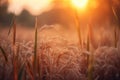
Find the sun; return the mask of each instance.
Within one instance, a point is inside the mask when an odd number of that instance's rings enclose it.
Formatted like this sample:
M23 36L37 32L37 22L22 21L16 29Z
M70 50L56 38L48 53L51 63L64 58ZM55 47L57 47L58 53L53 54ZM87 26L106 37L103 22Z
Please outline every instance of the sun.
M81 9L85 9L88 3L88 0L71 0L71 2L73 6L78 8Z

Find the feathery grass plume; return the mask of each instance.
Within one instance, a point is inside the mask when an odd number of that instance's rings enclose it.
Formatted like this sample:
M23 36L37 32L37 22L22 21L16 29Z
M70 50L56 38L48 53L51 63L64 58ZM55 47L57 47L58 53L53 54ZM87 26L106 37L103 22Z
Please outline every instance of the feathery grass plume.
M34 71L34 79L36 79L37 66L37 38L38 34L37 29L37 17L36 17L35 30L34 45L34 61L33 65Z
M0 45L0 49L4 57L6 62L8 62L8 59L5 51Z
M101 47L97 49L94 54L94 79L101 80L120 80L120 63L119 65L120 61L120 57L119 50L117 48L111 47Z
M117 33L117 27L115 27L114 30L114 43L115 49L117 47L117 43L118 41L117 36L118 38ZM118 17L115 10L113 6L112 5L112 9L116 22L117 20L117 25L119 22Z
M82 43L81 32L79 19L78 12L77 10L74 10L75 14L75 22L77 30L79 41L80 46L82 49Z

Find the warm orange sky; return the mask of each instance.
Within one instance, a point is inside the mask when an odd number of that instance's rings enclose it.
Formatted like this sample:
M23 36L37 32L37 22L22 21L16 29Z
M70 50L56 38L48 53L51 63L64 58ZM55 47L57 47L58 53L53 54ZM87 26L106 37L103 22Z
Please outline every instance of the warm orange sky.
M64 0L63 2L60 0L55 0L54 3L54 4L53 8L49 11L45 12L40 15L39 16L40 22L43 22L40 24L51 24L58 23L66 25L71 25L68 23L72 23L73 22L74 12L69 6L68 8L68 5L67 0ZM99 4L96 8L92 8L90 7L83 13L80 12L78 15L79 15L81 23L87 23L87 22L89 18L90 17L91 17L93 22L99 24L104 23L106 21L111 21L113 24L113 13L111 9L109 4L107 3L111 0L95 0L98 1ZM0 13L1 11L0 16L0 22L2 23L6 23L11 21L9 21L12 18L11 15L10 15L6 13L7 9L8 8L4 9L6 8L4 7L0 9L1 10ZM21 23L25 22L32 23L34 21L34 17L29 14L27 13L29 12L25 12L21 14L18 17L18 21L22 22L21 21L23 22ZM116 9L115 7L116 10L118 16L120 13L120 9L118 5L120 3L114 4L116 5ZM119 0L112 0L117 2ZM9 19L8 21L8 17Z

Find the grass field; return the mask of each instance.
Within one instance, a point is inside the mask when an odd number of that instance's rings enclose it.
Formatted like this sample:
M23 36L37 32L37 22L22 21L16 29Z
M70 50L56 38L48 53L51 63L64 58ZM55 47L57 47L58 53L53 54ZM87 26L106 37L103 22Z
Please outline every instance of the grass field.
M120 43L118 40L117 42L117 46L115 49L114 42L114 35L112 35L111 31L106 32L102 29L94 35L98 37L95 37L92 35L90 39L91 41L89 42L90 48L91 49L87 50L87 41L85 41L82 49L79 45L77 33L71 32L73 33L71 33L63 28L59 25L44 26L41 28L37 28L37 32L36 35L33 29L22 28L17 25L16 33L12 34L15 30L11 30L11 32L8 37L8 28L1 29L0 36L0 80L120 80ZM85 40L84 38L87 34L86 30L84 35L83 35L82 39ZM101 37L101 32L105 32L103 34ZM14 37L17 40L13 40ZM16 38L15 36L14 34L16 34Z

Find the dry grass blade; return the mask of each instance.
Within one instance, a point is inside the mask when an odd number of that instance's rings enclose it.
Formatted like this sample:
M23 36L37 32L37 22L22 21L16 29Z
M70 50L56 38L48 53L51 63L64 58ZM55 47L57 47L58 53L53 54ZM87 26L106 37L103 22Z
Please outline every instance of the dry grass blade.
M34 50L34 59L36 62L37 54L37 23L36 21L35 32L35 37ZM37 22L37 17L36 20Z
M4 57L6 62L8 62L8 59L6 53L2 47L0 45L0 49Z
M34 65L33 63L34 69L34 78L36 78L37 66L37 37L38 33L37 32L37 17L36 17L35 30L35 36L34 49Z

